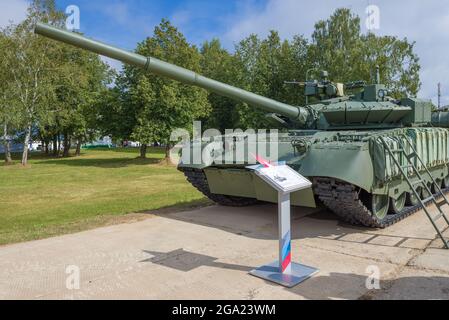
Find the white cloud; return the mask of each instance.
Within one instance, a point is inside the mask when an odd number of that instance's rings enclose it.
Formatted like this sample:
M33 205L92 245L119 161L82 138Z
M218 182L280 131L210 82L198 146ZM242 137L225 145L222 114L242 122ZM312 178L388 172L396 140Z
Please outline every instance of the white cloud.
M191 22L192 18L192 15L190 11L186 10L182 10L174 13L170 19L171 23L179 27L181 27L190 22Z
M26 18L28 3L26 0L0 0L0 28L6 27L9 23L13 22L13 23L17 24L21 22Z
M102 61L118 72L120 72L123 68L123 63L121 63L121 62L104 56L100 56Z
M355 0L335 0L331 2L323 0L308 1L288 0L269 0L264 8L257 8L257 5L245 3L240 5L235 16L229 17L228 28L224 35L224 42L228 47L252 33L264 36L272 29L278 30L283 38L289 38L296 34L302 34L309 38L317 20L328 18L337 8L344 7L349 8L362 18L362 30L366 31L365 26L366 15L365 11L368 4L377 5L380 9L380 29L378 33L382 35L395 35L401 38L406 37L411 41L416 41L415 49L421 60L421 80L423 84L420 96L424 98L432 98L436 104L437 90L437 83L441 81L443 92L443 104L449 104L449 59L447 55L449 51L449 2L438 0L421 1L417 0L402 1L380 0L363 1Z
M103 8L104 13L108 15L111 19L112 18L118 23L122 25L125 25L132 21L131 15L127 4L123 2L112 2L114 3L110 3Z
M115 0L113 1L109 1L107 5L94 5L97 9L102 11L102 13L119 24L122 28L126 28L127 30L134 29L143 30L147 33L151 33L153 30L153 26L154 22L152 16L146 12L138 11L137 5L131 6L129 2L120 0Z

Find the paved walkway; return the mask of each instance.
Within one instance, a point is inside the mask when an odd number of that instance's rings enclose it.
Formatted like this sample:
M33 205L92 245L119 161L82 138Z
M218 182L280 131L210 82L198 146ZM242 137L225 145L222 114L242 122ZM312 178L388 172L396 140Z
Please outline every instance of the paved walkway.
M118 225L50 239L0 247L0 299L380 299L385 298L408 299L449 299L449 251L443 250L439 240L435 240L435 233L423 213L419 213L386 230L373 230L349 226L338 221L331 213L298 208L293 211L293 261L320 268L320 273L306 282L292 289L287 289L248 275L249 270L276 259L277 243L276 207L270 204L246 208L229 208L216 206L183 212L148 215L148 219L135 223ZM370 290L366 288L367 273L373 265L379 269L381 278L381 290ZM77 269L80 275L79 290L76 285Z

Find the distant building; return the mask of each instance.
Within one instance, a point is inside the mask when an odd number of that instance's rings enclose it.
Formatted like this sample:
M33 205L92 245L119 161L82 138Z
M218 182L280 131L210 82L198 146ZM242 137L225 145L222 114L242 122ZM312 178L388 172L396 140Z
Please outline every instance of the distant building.
M11 150L11 152L16 153L24 152L23 151L23 144L16 144L12 143L10 146ZM5 152L3 142L0 146L0 153L4 153Z
M137 148L141 147L141 143L140 142L128 141L124 141L123 144L124 147Z
M14 143L14 142L10 140L10 151L13 153L19 153L23 152L23 143ZM42 150L42 143L39 141L31 141L29 145L29 150L32 151L38 151ZM5 152L4 147L3 141L4 140L0 139L0 153L4 153Z
M102 147L108 148L112 148L116 146L114 145L111 137L107 136L105 136L95 141L84 145L83 148L88 148L86 149L93 148L104 148Z

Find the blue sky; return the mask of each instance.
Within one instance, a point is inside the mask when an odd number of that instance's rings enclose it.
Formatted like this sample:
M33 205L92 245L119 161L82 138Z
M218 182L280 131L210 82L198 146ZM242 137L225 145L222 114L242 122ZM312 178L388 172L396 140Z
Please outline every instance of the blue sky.
M167 18L185 34L189 42L199 45L206 40L218 37L225 47L232 50L235 43L252 33L264 36L272 29L278 30L282 38L289 38L298 33L310 38L315 21L328 18L334 10L340 7L347 7L362 18L362 31L367 32L365 25L367 5L377 5L380 10L380 29L375 31L378 35L394 35L402 38L406 37L411 41L416 41L416 50L421 60L421 80L423 84L420 97L433 99L436 104L437 83L441 81L443 92L443 104L449 104L449 33L449 1L435 0L295 0L126 0L55 0L60 9L64 9L69 5L77 5L81 12L81 31L91 37L131 50L135 47L136 43L151 35L154 28L163 18ZM11 20L18 22L25 17L28 0L0 0L0 27L6 25ZM107 60L114 67L120 67L119 63Z
M176 0L163 0L159 1L137 0L120 1L116 0L56 0L60 9L65 9L68 5L75 4L81 9L81 31L102 40L107 41L128 49L133 49L138 41L141 41L152 34L154 27L164 18L168 19L181 29L191 43L200 45L204 40L222 36L226 31L229 23L243 7L247 6L259 8L263 8L266 4L266 0L252 0L242 5L242 1L234 0L215 1L211 0L192 0L188 1Z

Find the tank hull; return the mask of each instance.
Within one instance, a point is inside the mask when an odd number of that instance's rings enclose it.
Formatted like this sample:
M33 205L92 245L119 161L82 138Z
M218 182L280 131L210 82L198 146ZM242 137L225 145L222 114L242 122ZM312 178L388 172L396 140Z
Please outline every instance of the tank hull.
M380 137L385 138L391 148L397 148L402 135L406 135L414 145L419 156L423 161L436 181L442 186L449 187L449 130L442 128L427 128L409 128L369 131L292 131L284 135L280 135L278 140L266 144L276 143L280 161L284 161L304 176L314 182L314 188L292 194L292 204L296 206L315 207L321 202L345 220L352 223L375 227L386 227L412 213L416 204L401 207L402 199L411 195L412 191L380 141ZM207 180L208 189L211 194L276 203L277 199L276 193L250 170L246 168L251 163L214 163L207 165L192 166L181 164L178 168L183 171L194 169L202 172ZM389 213L384 219L377 219L372 208L373 198L389 200ZM362 212L375 219L361 219ZM417 177L410 172L409 180L418 181ZM415 163L419 170L424 172L425 168L419 163ZM347 190L348 194L339 194L339 190ZM351 202L345 203L344 197L351 198ZM394 205L399 205L401 210L395 210ZM431 186L430 177L425 182Z

